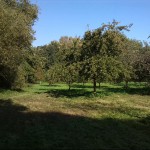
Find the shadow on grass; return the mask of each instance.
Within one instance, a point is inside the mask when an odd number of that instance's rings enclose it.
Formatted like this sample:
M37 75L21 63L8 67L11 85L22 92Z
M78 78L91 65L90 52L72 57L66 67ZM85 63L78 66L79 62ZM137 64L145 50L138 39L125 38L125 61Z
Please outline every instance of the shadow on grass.
M113 87L114 88L106 87L103 89L107 92L115 93L119 93L124 94L122 93L127 93L133 95L131 94L145 95L150 95L150 88L148 87L141 87L143 88L139 87L135 88L131 87L130 89L130 87L127 89L126 89L122 87L118 88L117 86L117 88Z
M88 85L84 84L86 85L78 84L74 84L73 83L72 88L88 88L93 89L93 85L91 84L92 85ZM97 86L97 89L108 87L108 86L101 85L100 88Z
M101 97L101 98L106 96L110 96L114 93L122 94L126 94L125 93L133 95L133 94L144 95L150 95L150 88L142 87L144 88L131 88L127 89L127 90L122 87L112 87L104 86L99 89L100 88L97 88L97 92L95 95L92 91L92 89L90 90L86 90L86 88L78 88L69 90L65 89L55 89L55 90L53 89L46 92L47 93L52 97L58 98L59 97L75 98L78 97L82 96L87 98L96 97Z
M23 89L10 89L4 88L0 88L0 94L2 92L11 91L15 91L20 93L25 92Z
M92 92L84 90L85 89L73 89L69 90L63 89L58 89L54 90L50 90L47 92L45 93L48 93L51 97L55 97L56 98L61 97L74 98L83 96L86 97L91 97L92 93Z
M0 93L6 91L6 89L2 88L0 88Z
M11 91L15 91L20 93L25 92L23 89L14 89Z
M0 149L30 149L35 148L48 149L150 149L150 117L145 118L137 120L122 120L110 118L98 119L94 119L81 116L71 115L63 113L57 112L29 112L27 108L23 106L14 104L11 100L6 100L0 99Z
M86 85L78 84L74 84L73 83L72 88L93 88L93 86L92 85L88 85L84 84Z
M42 87L60 87L60 85L58 84L49 84L51 85L47 84L41 84Z

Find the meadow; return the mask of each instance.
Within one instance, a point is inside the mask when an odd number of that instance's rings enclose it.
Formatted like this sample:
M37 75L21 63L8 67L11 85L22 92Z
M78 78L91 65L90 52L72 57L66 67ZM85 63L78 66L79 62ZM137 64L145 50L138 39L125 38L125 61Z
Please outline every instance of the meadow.
M123 83L117 84L112 84L102 83L100 88L97 88L97 93L93 94L92 84L87 83L83 86L82 84L73 84L70 91L65 84L57 84L49 86L46 82L41 84L33 84L19 91L15 91L0 89L0 149L37 149L90 149L150 149L150 89L145 87L144 84L134 83L130 83L130 87L127 91L123 87Z

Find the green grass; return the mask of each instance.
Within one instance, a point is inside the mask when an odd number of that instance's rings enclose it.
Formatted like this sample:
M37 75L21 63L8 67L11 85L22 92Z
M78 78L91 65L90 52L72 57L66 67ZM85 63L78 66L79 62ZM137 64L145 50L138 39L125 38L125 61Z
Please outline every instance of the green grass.
M76 84L72 85L72 89L68 91L68 87L64 84L58 84L50 86L46 83L40 84L36 84L28 86L21 91L0 90L0 149L30 149L34 148L49 149L150 149L150 89L146 88L142 85L130 83L131 88L125 91L122 84L118 85L112 84L102 84L100 89L97 89L97 94L93 94L92 84L88 83L84 86L81 84Z

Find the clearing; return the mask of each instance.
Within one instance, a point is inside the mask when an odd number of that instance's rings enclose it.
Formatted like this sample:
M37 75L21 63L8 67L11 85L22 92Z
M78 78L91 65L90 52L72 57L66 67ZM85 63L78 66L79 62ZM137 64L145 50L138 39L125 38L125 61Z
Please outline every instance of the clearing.
M62 149L129 149L150 149L150 89L142 87L142 85L130 83L130 89L126 91L122 88L122 84L118 85L103 83L95 96L92 93L92 84L87 83L84 87L82 84L74 84L69 92L65 84L49 85L45 83L42 84L35 84L25 88L21 91L0 90L0 148L11 149L45 148Z

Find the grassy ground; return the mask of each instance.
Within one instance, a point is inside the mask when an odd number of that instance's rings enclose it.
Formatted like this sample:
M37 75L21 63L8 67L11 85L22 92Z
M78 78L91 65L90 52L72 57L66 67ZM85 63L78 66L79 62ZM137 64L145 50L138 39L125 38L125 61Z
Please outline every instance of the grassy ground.
M0 90L0 149L12 149L10 148L26 149L30 148L47 149L53 148L54 149L110 149L150 149L150 90L142 86L142 85L130 83L130 89L126 91L123 89L121 84L119 85L102 84L101 89L98 89L96 96L92 94L92 85L87 83L84 87L80 84L74 84L71 91L67 90L67 86L63 84L49 86L45 83L40 85L38 84L32 85L20 91Z

